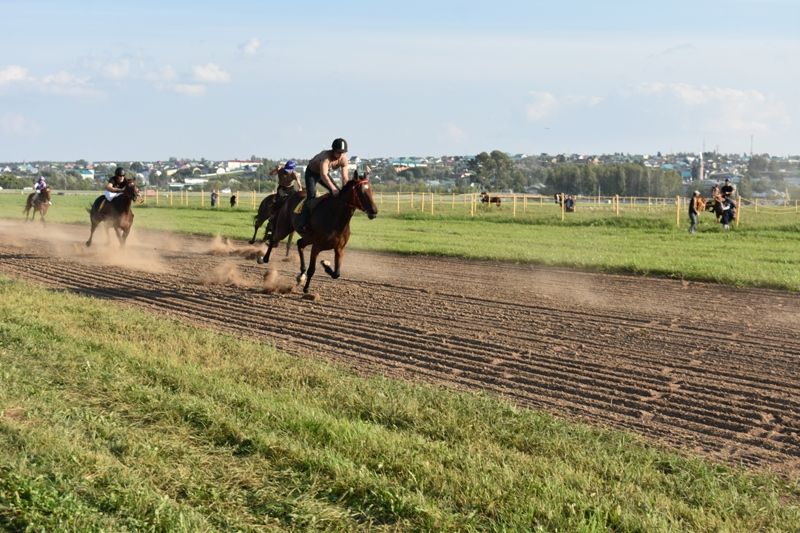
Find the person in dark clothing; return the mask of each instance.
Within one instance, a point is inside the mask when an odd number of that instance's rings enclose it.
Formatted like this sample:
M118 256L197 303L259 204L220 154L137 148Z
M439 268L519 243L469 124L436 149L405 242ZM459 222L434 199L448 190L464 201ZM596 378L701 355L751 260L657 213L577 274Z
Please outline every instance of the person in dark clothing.
M722 204L722 215L720 218L720 222L722 225L724 230L729 230L731 224L736 218L736 210L737 206L731 198L725 197Z
M689 207L688 212L690 220L690 224L689 233L692 234L696 233L699 212L704 210L704 203L699 191L695 190L692 197L689 202Z
M306 199L299 217L297 230L302 233L308 221L310 212L309 207L309 201L316 197L316 185L320 184L334 196L338 196L339 190L329 175L330 171L340 169L343 187L349 181L348 170L348 160L347 156L348 146L346 139L338 138L332 142L331 149L321 151L310 160L306 168L305 179Z
M729 178L726 178L723 184L720 189L720 193L727 198L732 197L734 194L735 188L731 182Z

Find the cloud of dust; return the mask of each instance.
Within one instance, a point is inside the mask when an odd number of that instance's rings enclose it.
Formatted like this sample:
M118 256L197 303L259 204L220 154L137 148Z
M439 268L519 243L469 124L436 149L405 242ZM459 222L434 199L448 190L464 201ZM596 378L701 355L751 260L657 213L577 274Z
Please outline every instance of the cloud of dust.
M268 269L260 282L252 282L247 280L240 272L236 264L231 262L224 262L202 276L200 281L205 285L222 285L231 286L248 289L253 289L270 294L276 293L281 294L292 292L294 286L289 280L280 278L277 271L273 269Z
M167 272L168 270L156 248L158 241L149 242L139 237L133 232L128 236L125 248L121 247L114 231L102 223L95 232L92 247L86 248L85 243L89 236L89 227L33 223L5 221L0 221L3 242L22 247L30 245L32 241L45 244L39 251L58 258L79 260L96 264L118 266L155 273Z
M263 255L265 251L264 245L250 245L248 244L243 246L232 243L229 238L223 238L218 235L213 238L211 243L204 252L219 256L238 256L250 259L254 259L259 255Z

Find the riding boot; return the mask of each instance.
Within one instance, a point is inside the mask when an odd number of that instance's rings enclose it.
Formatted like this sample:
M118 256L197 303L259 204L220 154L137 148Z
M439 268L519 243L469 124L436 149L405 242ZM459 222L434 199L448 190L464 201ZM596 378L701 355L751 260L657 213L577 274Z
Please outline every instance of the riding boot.
M308 200L307 199L302 208L297 220L297 226L296 230L301 234L305 232L307 228L309 216Z

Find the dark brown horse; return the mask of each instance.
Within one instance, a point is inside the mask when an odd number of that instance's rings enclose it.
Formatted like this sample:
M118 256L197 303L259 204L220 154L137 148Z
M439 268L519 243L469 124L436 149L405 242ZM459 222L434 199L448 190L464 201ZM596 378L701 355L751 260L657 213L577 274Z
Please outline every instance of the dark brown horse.
M356 171L352 179L345 184L337 196L329 195L320 198L310 215L305 229L297 243L300 260L300 272L297 277L298 284L305 282L303 292L308 293L311 280L315 272L317 256L321 251L334 249L334 269L328 261L322 260L321 264L328 275L335 279L339 278L345 248L350 236L349 224L356 209L366 212L369 219L373 219L378 215L378 210L373 199L371 185L366 174L362 179ZM299 204L305 197L305 192L298 192L289 197L276 216L272 239L268 244L268 249L263 257L258 257L258 264L268 263L273 247L295 229L298 215L296 211ZM303 249L310 244L312 247L307 271Z
M275 212L275 208L278 197L277 193L273 193L264 198L261 202L257 213L254 218L254 233L252 237L249 241L250 244L254 244L257 236L257 232L264 222L270 219ZM286 250L286 255L288 256L292 240L293 233L290 233L287 241ZM267 243L268 235L268 228L265 228L263 242Z
M501 198L497 196L490 197L487 192L482 192L480 198L481 203L490 204L496 204L497 207L500 207L501 203Z
M39 194L33 193L29 194L26 201L26 205L23 211L28 222L29 211L33 211L30 215L30 221L34 221L37 211L40 215L41 223L45 223L45 216L48 210L51 200L51 190L49 186L42 189Z
M100 223L105 222L113 227L121 245L124 246L132 226L134 215L131 208L133 202L139 200L139 191L134 178L127 178L123 192L110 201L106 200L105 196L99 196L89 210L91 226L90 237L86 243L87 247L91 246L93 234Z

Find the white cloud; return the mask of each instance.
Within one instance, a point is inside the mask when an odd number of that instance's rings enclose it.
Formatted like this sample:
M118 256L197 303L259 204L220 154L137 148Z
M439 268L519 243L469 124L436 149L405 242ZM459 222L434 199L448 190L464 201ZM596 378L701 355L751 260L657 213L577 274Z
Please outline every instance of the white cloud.
M538 92L532 91L530 94L533 101L527 104L526 109L526 114L528 119L534 122L544 119L554 110L557 105L557 100L554 95L548 92Z
M756 90L751 89L747 90L725 87L715 87L704 85L694 85L683 83L671 83L655 82L640 84L634 91L639 94L672 98L689 112L697 122L702 122L706 128L713 130L733 130L745 132L766 131L775 125L788 125L790 120L783 103Z
M171 87L176 93L192 96L199 96L204 94L206 90L205 85L199 84L176 84Z
M37 123L18 113L11 113L0 116L0 133L11 135L26 135L38 133L41 130Z
M196 80L201 82L210 83L226 83L230 81L230 74L222 69L217 65L213 63L208 63L207 65L195 66L192 69Z
M252 56L256 54L261 46L261 41L257 38L253 37L244 43L242 43L238 46L239 50L243 52L246 56Z
M178 77L174 68L170 65L166 65L155 70L146 73L144 77L146 80L157 83L163 83L174 82Z
M123 59L118 61L105 64L103 67L104 74L108 77L114 79L123 79L128 77L131 72L131 62L127 59Z
M26 68L15 65L11 65L0 70L0 85L18 82L32 81L33 78L30 77Z
M62 95L94 97L103 94L91 85L89 77L79 77L65 71L60 71L56 73L42 77L38 85L42 91Z

